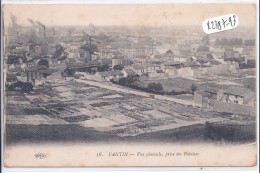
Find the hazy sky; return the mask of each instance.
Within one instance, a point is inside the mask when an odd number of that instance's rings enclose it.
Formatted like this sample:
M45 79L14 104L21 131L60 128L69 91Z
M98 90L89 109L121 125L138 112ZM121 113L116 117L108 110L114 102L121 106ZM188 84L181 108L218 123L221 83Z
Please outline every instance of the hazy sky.
M4 4L4 22L8 25L11 21L11 14L17 17L16 23L21 24L30 25L29 18L35 21L39 21L45 25L87 25L91 23L95 25L106 25L110 26L114 25L119 26L135 25L142 26L158 26L181 25L201 25L205 19L229 14L236 14L239 19L239 25L246 26L256 26L256 8L254 4L239 3L235 4L196 4L151 4L147 5L137 4L127 4L118 5L120 4L104 5L100 4L70 5L44 4L31 5Z

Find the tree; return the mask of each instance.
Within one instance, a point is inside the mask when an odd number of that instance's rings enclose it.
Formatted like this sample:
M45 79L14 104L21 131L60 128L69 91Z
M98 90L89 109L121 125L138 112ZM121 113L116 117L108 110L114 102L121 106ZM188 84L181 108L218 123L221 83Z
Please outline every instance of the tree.
M20 58L18 56L14 55L9 55L7 60L7 64L18 64L20 62Z
M124 69L124 66L120 64L116 65L112 68L115 70L120 70L120 71Z
M202 66L206 63L204 60L200 60L200 59L196 61Z
M124 86L126 85L126 78L124 76L122 79L121 77L118 81L118 84Z
M161 83L149 83L148 86L148 90L152 91L153 92L158 93L162 91L163 91L163 85L162 87Z
M31 84L32 83L27 82L23 83L23 85L21 91L28 93L32 91L33 91L33 85Z
M130 75L126 77L126 85L129 85L127 86L131 85L136 81L138 81L140 76L137 74L135 75Z
M194 94L194 93L197 89L197 85L196 84L192 84L191 87L192 94Z
M16 82L12 84L9 86L8 85L8 90L14 90L18 89L23 92L29 93L29 92L33 91L33 86L32 84L28 82L23 82L20 81Z
M49 61L46 59L41 59L38 63L38 65L42 65L46 67L47 68L49 68Z
M170 54L173 55L173 54L172 50L168 50L167 52L166 50L166 54Z
M76 71L72 69L68 69L68 68L63 71L69 76L74 76L75 72Z
M63 52L64 54L64 49L62 45L58 44L56 47L56 50L54 54L53 55L54 60L55 59L60 58L60 57L62 54Z
M119 85L128 86L132 86L134 82L138 81L140 76L137 74L135 75L130 75L126 77L120 78L118 82Z
M102 65L101 67L98 67L98 71L101 72L107 71L111 69L110 68L108 64L104 64L106 65Z

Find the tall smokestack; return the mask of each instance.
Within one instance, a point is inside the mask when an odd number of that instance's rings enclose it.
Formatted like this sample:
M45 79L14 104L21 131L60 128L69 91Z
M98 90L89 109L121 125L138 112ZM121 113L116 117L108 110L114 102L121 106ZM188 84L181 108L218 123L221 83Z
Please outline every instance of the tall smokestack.
M46 35L45 30L45 24L44 26L41 22L37 21L35 22L42 27L43 27L44 33L43 32L44 35L44 39Z
M20 35L18 33L18 29L17 25L18 27L17 21L17 17L12 14L11 15L12 26L13 28L12 27L13 31L18 35L16 36Z
M44 39L46 36L45 25L44 27L43 25L44 35Z
M17 22L17 17L12 14L11 15L11 20L14 27L18 26L17 25L16 20Z

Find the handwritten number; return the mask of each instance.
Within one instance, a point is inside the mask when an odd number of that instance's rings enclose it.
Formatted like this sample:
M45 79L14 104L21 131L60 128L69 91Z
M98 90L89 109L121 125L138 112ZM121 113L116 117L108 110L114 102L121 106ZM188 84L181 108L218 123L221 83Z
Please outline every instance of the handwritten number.
M220 20L219 22L218 20L218 29L221 30L222 29L221 24Z
M236 17L237 16L233 15L234 23L234 27L236 23Z
M210 26L209 20L207 23L208 29L209 31L211 29Z
M212 22L211 20L212 28L213 29L215 29L214 24L213 20Z

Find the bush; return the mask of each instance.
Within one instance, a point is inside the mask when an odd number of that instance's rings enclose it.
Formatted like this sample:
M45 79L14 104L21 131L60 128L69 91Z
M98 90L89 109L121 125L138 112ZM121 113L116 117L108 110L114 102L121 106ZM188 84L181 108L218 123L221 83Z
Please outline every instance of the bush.
M65 69L64 71L68 76L72 76L75 75L75 70L71 69L67 69L69 68Z
M163 85L162 87L161 83L149 83L148 86L147 90L148 89L150 91L155 93L159 93L163 91Z
M196 84L192 84L191 87L192 94L194 94L194 93L197 89L197 85Z
M31 83L27 82L25 83L24 83L22 88L21 91L25 92L29 92L33 91L33 85Z
M41 59L38 63L38 65L42 65L46 67L47 69L49 66L49 61L46 59Z
M120 70L120 71L124 69L124 66L123 66L119 64L120 65L116 65L112 68L115 70Z
M109 65L105 64L105 65L100 66L102 67L98 67L98 72L100 72L109 71L110 69Z

